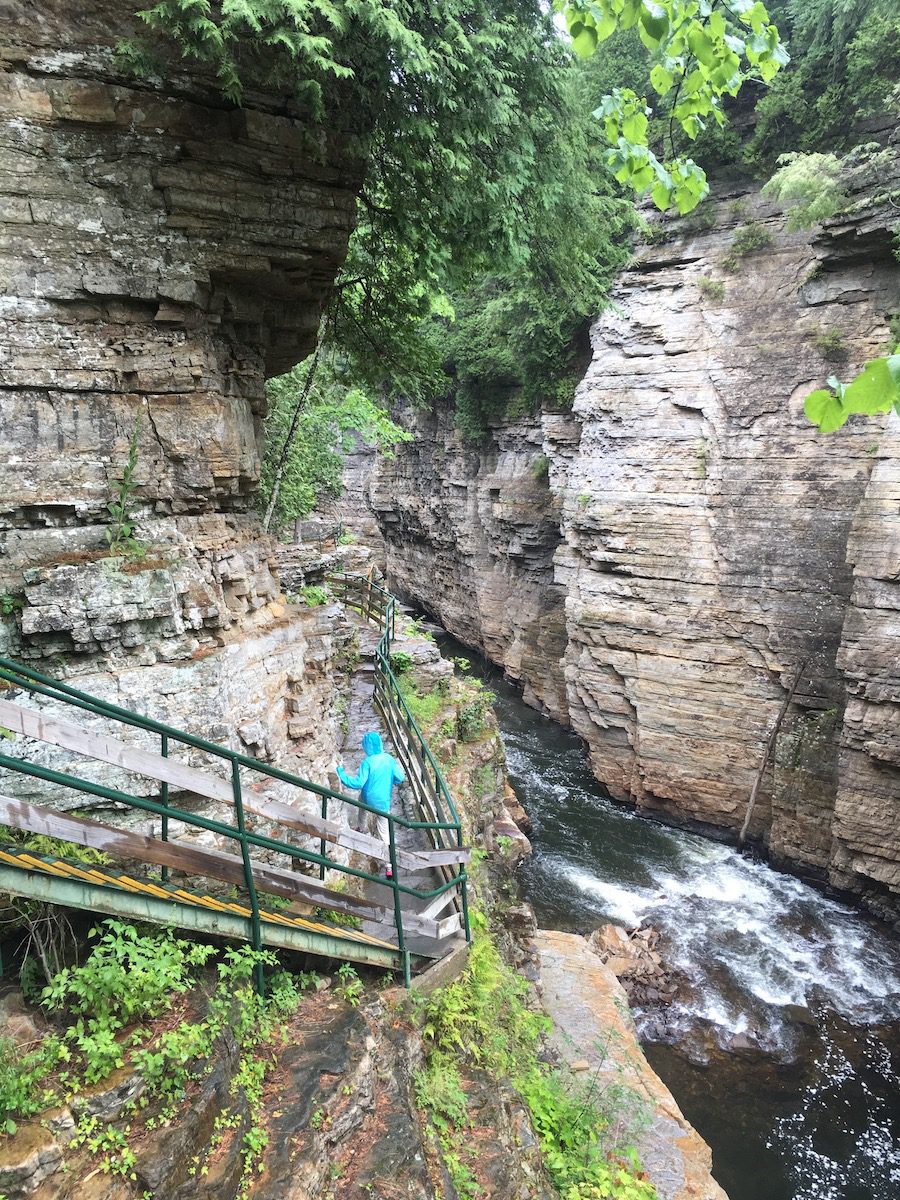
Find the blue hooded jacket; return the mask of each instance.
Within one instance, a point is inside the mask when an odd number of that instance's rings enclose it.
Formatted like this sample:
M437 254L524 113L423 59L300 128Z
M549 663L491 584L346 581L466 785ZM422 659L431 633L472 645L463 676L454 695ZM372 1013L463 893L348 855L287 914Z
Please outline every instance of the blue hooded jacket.
M354 777L349 776L342 767L337 766L337 773L342 783L348 788L361 790L363 801L380 812L389 812L391 807L391 797L394 784L403 783L406 777L398 761L391 755L383 751L382 737L375 731L364 734L362 741L362 747L366 756L361 763L358 774Z

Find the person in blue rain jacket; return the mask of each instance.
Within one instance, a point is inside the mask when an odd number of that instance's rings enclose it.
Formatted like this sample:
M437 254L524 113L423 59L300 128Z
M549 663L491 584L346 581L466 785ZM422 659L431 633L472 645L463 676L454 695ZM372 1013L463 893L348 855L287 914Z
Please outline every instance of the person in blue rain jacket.
M395 784L403 783L406 777L397 759L384 751L381 736L376 731L366 732L362 740L362 746L365 756L355 777L351 777L341 765L337 765L337 773L341 781L347 788L360 790L362 800L380 813L386 814L391 811L392 790ZM388 819L386 815L361 814L372 818L374 836L386 845L389 841ZM385 872L387 878L393 877L389 863Z

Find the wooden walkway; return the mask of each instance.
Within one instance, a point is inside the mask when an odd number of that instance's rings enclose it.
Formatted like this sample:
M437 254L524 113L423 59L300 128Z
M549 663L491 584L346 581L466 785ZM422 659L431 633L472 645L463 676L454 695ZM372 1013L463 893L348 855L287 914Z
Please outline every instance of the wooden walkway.
M409 753L405 746L397 746L375 702L375 648L379 639L377 631L360 616L355 618L359 629L360 663L353 676L347 733L343 748L347 761L358 762L361 756L360 744L363 734L371 730L379 732L386 751L398 757L407 774L416 766L409 763ZM465 943L459 913L454 910L452 892L430 900L404 894L401 900L404 928L411 930L406 939L407 946L414 955L431 960L441 958L458 946ZM401 876L403 884L422 892L433 891L446 881L439 868L427 859L434 849L425 831L397 826L397 845L407 862ZM408 782L394 791L394 811L410 820L418 819ZM363 920L362 929L374 935L386 936L384 924L370 918ZM378 900L381 887L369 881L361 893L366 899ZM429 928L429 922L437 922L437 937Z
M58 839L139 864L133 871L90 865L66 855L41 857L0 836L0 890L67 906L175 925L181 928L399 969L408 981L411 968L444 956L464 939L467 849L461 846L460 826L438 767L405 708L390 670L388 652L396 601L370 581L342 581L364 599L358 619L364 657L354 679L349 725L353 742L369 729L380 729L386 746L398 755L410 779L408 800L394 807L389 845L356 828L357 809L348 822L329 818L356 799L54 681L25 666L0 658L0 724L13 734L12 744L0 743L0 770L46 782L48 796L66 788L160 820L158 838L3 794L0 773L0 823L14 830ZM132 789L131 775L142 781L132 792L98 783L80 773L84 758L117 768ZM270 798L241 780L248 770L297 790L297 805ZM160 753L126 740L131 727L159 738ZM188 765L172 753L187 749L210 756L209 769ZM70 754L63 769L48 768L42 744ZM330 871L345 875L352 886L341 889L324 882ZM274 895L293 902L286 910L260 898ZM349 852L349 863L336 860L330 846ZM157 795L146 795L147 779L159 786ZM393 862L394 879L383 878L383 868ZM184 832L170 839L170 823ZM225 810L224 820L206 814Z

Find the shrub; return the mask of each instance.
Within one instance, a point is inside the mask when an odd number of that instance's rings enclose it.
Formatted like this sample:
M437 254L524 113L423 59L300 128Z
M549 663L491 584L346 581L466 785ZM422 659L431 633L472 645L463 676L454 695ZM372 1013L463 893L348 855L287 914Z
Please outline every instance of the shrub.
M114 920L107 920L90 934L100 938L90 957L82 966L62 969L42 992L43 1003L52 1009L71 1011L77 1018L65 1035L67 1041L74 1043L83 1060L85 1080L96 1083L125 1061L116 1035L127 1025L137 1019L157 1016L171 1007L174 997L187 991L192 984L194 971L214 954L213 947L176 938L170 931L141 935L133 926Z
M529 471L533 479L538 480L545 479L549 474L549 458L545 455L540 453L533 461L530 466Z
M846 349L842 333L836 328L830 329L819 329L815 334L813 340L815 346L826 360L832 361L842 359L846 354Z
M698 282L699 289L704 297L714 303L719 303L724 299L725 293L725 286L723 282L706 277L701 277Z
M413 662L412 656L408 652L402 651L398 651L391 654L390 659L391 668L396 676L402 675L406 673L411 669Z
M840 163L835 154L809 154L791 153L782 155L777 160L779 168L763 187L763 193L781 201L794 201L785 225L788 230L806 229L832 216L845 206L846 199L839 185Z
M478 738L484 732L486 725L486 717L496 697L479 680L470 680L473 691L472 697L459 707L457 715L457 726L458 736L461 741L472 741Z
M67 1057L67 1051L59 1038L52 1036L45 1039L37 1050L22 1055L13 1039L0 1036L0 1131L10 1135L15 1134L17 1126L13 1116L29 1116L41 1111L55 1101L55 1095L45 1087L47 1078L56 1066Z
M732 243L732 253L738 257L744 257L765 248L771 244L773 239L771 233L760 222L751 221L736 230Z
M301 602L312 608L322 606L330 602L331 598L331 594L327 586L321 585L306 585L299 590L301 591L290 598L295 602Z

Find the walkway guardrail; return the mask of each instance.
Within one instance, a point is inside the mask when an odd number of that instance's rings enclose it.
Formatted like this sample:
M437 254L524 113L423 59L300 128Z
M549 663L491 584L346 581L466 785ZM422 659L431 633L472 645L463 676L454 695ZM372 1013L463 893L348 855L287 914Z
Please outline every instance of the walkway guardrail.
M391 665L391 645L396 636L398 601L389 591L369 578L345 573L330 577L329 582L341 602L383 630L375 651L375 699L405 770L421 820L412 824L425 830L435 850L463 847L462 825L450 792L437 761L410 710ZM457 874L445 864L438 868L445 879L447 904L453 903L460 915L467 940L471 937L468 912L467 878L464 870Z
M367 917L393 926L399 966L409 986L411 969L407 932L418 932L441 939L460 925L435 919L461 889L460 910L468 939L465 860L456 810L450 820L412 820L390 813L387 845L329 818L345 806L373 812L364 802L302 778L290 772L101 699L9 659L0 657L0 725L19 737L41 741L158 782L156 798L85 779L73 769L59 770L28 758L27 741L22 754L0 752L0 768L159 818L160 838L132 835L131 843L121 829L57 812L49 806L0 796L0 822L17 829L56 836L161 867L164 885L171 870L242 884L249 898L250 940L257 950L265 943L263 928L279 918L261 912L260 891L316 904L329 911ZM157 754L66 719L71 709L152 735L160 747ZM320 818L292 805L262 798L247 783L248 773L284 783L320 804ZM323 883L328 869L385 890L386 903L339 892ZM392 866L391 879L340 862L327 854L330 844L363 853ZM210 834L240 852L232 855L169 838L172 822ZM318 839L318 852L248 826L248 814L263 818L267 824ZM338 944L344 956L372 962L359 948L361 938L335 925L327 942L330 955ZM380 661L388 661L395 601L373 597L367 614L386 620ZM224 821L191 810L173 798L172 792L214 800L230 808ZM398 847L396 833L400 826L425 830L437 853L413 852ZM208 755L225 768L219 775L190 766L172 756L179 746ZM402 882L404 873L434 866L444 881L433 889L413 888ZM403 895L431 901L421 914L402 913ZM293 869L286 871L259 858L283 855ZM318 879L299 873L304 864L318 869ZM263 988L261 967L256 982Z

